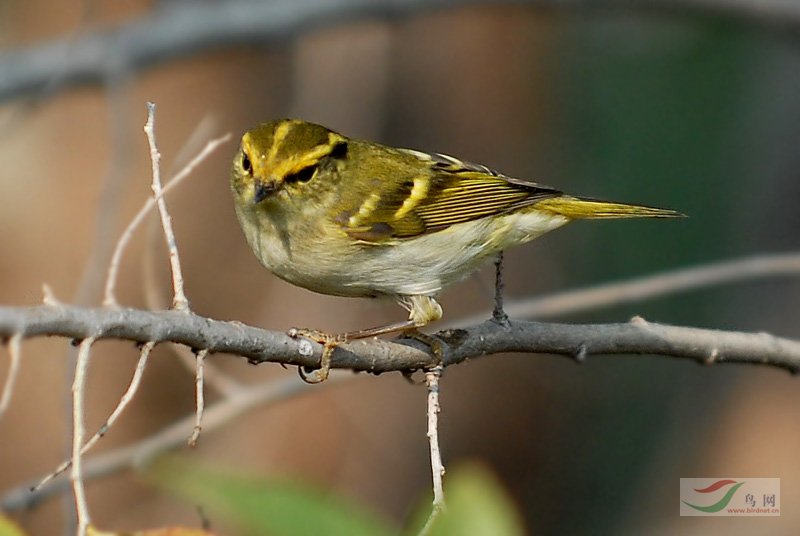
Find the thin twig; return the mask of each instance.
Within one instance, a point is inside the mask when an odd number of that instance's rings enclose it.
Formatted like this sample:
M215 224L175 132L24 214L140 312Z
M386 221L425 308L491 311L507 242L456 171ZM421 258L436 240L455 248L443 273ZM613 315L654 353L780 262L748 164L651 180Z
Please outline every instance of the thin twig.
M197 123L192 130L186 137L181 146L176 152L170 166L170 175L175 176L175 171L179 169L184 168L192 162L197 159L196 155L202 152L201 147L210 143L206 140L210 139L213 132L218 129L219 122L213 113L206 113Z
M507 325L509 318L504 309L504 291L505 287L504 283L503 274L504 255L502 251L498 253L494 263L495 267L495 279L494 302L494 307L492 313L492 319L503 326Z
M200 153L195 156L181 171L174 175L163 188L160 195L148 198L146 202L130 222L118 240L111 260L109 264L108 274L106 280L103 305L117 307L118 303L114 294L114 290L122 255L134 232L156 204L164 195L190 175L193 170L222 144L228 141L231 135L229 133L221 137L209 141Z
M85 455L110 429L132 400L139 387L148 360L155 343L149 342L143 345L140 354L139 360L128 388L111 414L89 441L84 444L81 450L81 455ZM72 459L65 461L51 473L47 475L32 488L32 491L41 487L53 479L61 474L72 466Z
M203 365L203 381L204 385L225 396L229 396L243 388L243 383L237 380L212 361L204 360ZM191 349L181 345L173 344L168 344L169 350L173 352L181 364L189 371L196 375L197 371L197 358L195 353Z
M9 356L9 363L8 374L4 383L2 394L0 397L0 418L2 418L10 404L11 399L18 375L21 358L21 344L22 336L20 332L12 336L8 342Z
M127 63L111 59L104 69L103 82L109 107L109 125L110 151L96 204L97 208L93 226L93 236L88 258L83 265L77 288L70 301L75 304L86 305L94 303L102 288L102 275L113 251L116 234L120 228L119 209L124 198L124 190L127 183L126 178L131 169L132 160L129 98L133 89L129 81L129 72ZM77 514L73 506L66 499L62 506L63 514L62 524L65 528L65 532L70 532L78 523ZM70 407L68 400L72 398L68 377L63 378L64 418L67 423L71 417L67 412ZM69 348L65 351L68 367L73 368L77 367L77 353L74 348ZM71 446L65 444L65 452L70 452ZM54 81L53 87L57 86L57 77Z
M607 283L550 295L515 301L506 304L506 312L513 318L549 318L650 299L687 291L749 280L779 277L795 277L800 275L800 253L793 252L780 254L767 254L706 264L615 282ZM447 326L466 325L481 322L486 316L485 312L449 322Z
M84 461L83 476L85 480L99 478L116 473L127 468L144 466L161 453L185 444L186 437L195 424L196 416L192 413L150 436L133 444L91 457ZM212 433L238 417L257 407L278 402L301 394L315 391L315 388L297 380L296 376L290 375L277 380L272 379L250 387L246 387L238 393L213 404L205 410L203 427L205 434ZM69 479L56 479L39 489L31 492L31 487L35 482L26 483L6 493L0 501L0 508L4 511L15 511L28 508L53 495L69 490ZM349 374L332 374L325 384L330 385L352 380L353 376Z
M205 407L204 392L204 362L208 353L208 349L202 349L197 353L196 360L196 416L195 425L191 434L188 440L188 445L193 448L196 444L202 429L202 420Z
M149 142L152 167L152 191L158 207L169 255L173 284L173 309L180 311L189 311L189 305L183 289L183 279L180 261L170 216L167 210L160 178L160 154L157 148L154 129L155 113L155 103L147 103L148 118L144 129Z
M43 293L42 302L43 304L48 306L57 307L63 305L63 303L57 299L51 286L43 282L42 287L42 295Z
M85 384L88 373L92 344L96 341L91 336L81 342L79 349L72 389L73 397L73 431L72 454L72 465L71 478L76 506L78 522L77 536L85 536L90 523L90 519L82 474L82 457L81 450L84 442L85 430L84 420L85 416L84 402L85 394Z
M445 501L443 487L443 478L445 474L445 468L442 461L438 433L438 416L440 412L439 391L439 383L443 370L443 366L438 365L425 373L427 389L427 436L429 442L433 489L432 511L419 535L425 535L429 534L436 519L445 507Z

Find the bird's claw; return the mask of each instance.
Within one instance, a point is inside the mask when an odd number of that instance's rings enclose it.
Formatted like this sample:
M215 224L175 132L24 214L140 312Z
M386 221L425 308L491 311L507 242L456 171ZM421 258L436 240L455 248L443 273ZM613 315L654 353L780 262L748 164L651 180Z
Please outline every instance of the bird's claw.
M309 370L303 366L298 366L298 374L303 381L310 384L316 384L324 382L329 376L331 360L335 348L340 344L345 343L347 339L344 335L332 334L316 330L301 328L291 328L286 332L292 339L305 338L323 345L323 349L318 368Z

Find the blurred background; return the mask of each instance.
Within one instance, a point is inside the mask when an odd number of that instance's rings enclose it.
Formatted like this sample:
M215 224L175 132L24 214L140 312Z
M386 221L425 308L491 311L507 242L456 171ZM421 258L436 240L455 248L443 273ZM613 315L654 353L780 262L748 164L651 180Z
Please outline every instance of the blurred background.
M106 263L116 237L150 193L150 163L144 133L145 101L157 103L156 127L164 177L180 169L209 139L231 131L234 137L168 197L192 308L199 314L280 330L299 325L340 332L404 318L396 304L322 296L285 284L260 267L237 227L228 188L228 169L240 133L261 121L288 115L318 122L347 134L405 147L448 153L577 194L674 208L691 216L685 221L580 222L506 254L507 301L719 260L800 249L800 43L798 18L760 16L684 8L642 9L560 9L476 2L444 9L376 9L311 16L280 31L218 39L213 46L173 52L131 66L124 59L137 41L105 47L94 61L104 63L103 75L71 78L69 66L88 36L113 36L206 5L241 10L242 2L58 2L6 0L0 9L0 230L0 305L40 304L43 282L64 302L99 306ZM688 361L661 357L594 357L579 366L562 356L506 355L478 359L447 369L442 385L441 444L448 469L476 459L491 469L513 497L531 534L705 534L798 533L800 522L798 380L778 369L740 365L702 367ZM430 492L424 386L409 384L397 373L306 389L296 397L246 413L180 455L259 476L296 478L350 498L400 526ZM8 491L58 465L69 447L70 350L62 339L25 341L20 379L10 409L0 422L0 490ZM558 319L573 322L620 322L638 314L652 321L700 327L766 332L799 339L800 280L784 278L720 286ZM194 377L165 346L156 350L134 404L96 450L101 453L146 437L194 410ZM196 509L146 484L131 470L89 482L89 503L96 526L122 531L162 525L200 525ZM679 477L780 477L783 508L781 518L678 518ZM170 302L168 266L159 229L139 231L124 260L118 292L122 304L142 308ZM130 344L103 342L96 347L89 379L89 429L95 429L113 408L130 378L138 354ZM493 278L490 267L442 295L446 320L490 310ZM54 499L12 515L31 535L61 534L71 502ZM44 81L8 91L8 83L35 62L11 60L48 42L63 59ZM296 375L296 371L215 355L211 360L240 381L250 383ZM6 375L7 352L1 353L0 379ZM280 2L290 11L308 2ZM215 530L231 530L212 517ZM163 26L160 35L180 30Z

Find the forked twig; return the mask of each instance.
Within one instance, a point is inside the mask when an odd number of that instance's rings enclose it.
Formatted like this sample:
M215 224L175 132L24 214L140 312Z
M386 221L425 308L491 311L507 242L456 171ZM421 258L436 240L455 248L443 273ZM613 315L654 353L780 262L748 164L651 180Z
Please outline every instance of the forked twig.
M185 166L166 183L159 196L154 195L148 199L130 222L121 235L116 246L110 263L106 280L103 305L108 306L118 306L114 291L122 255L134 232L151 210L155 207L158 200L188 177L195 168L221 145L230 139L230 133L209 141L203 149Z
M94 479L114 474L125 469L145 465L156 456L168 450L185 444L186 437L196 422L196 415L186 415L152 435L128 445L100 454L88 458L82 471L83 479ZM292 375L250 386L209 406L204 414L204 433L208 434L224 426L238 417L255 408L280 401L304 393L312 392L315 388L297 380L296 376ZM0 507L5 511L15 511L27 508L50 496L67 491L69 487L69 479L57 479L40 488L30 491L35 482L25 483L7 492L0 500ZM344 381L352 381L356 376L332 374L325 385L332 386Z
M140 353L140 357L128 388L121 398L119 402L108 418L100 427L90 440L85 443L81 449L81 455L85 455L110 429L132 400L139 387L148 360L155 343L149 342L143 345ZM50 481L61 474L72 466L72 458L65 461L51 473L47 475L35 485L32 488L32 492L45 485Z

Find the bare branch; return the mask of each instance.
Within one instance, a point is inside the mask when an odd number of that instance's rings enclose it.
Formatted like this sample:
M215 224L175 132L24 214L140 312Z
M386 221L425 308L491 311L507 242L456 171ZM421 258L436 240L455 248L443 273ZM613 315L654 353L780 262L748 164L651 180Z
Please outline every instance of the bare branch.
M501 250L494 261L495 271L494 306L491 317L494 321L503 326L506 325L509 319L504 307L504 297L505 285L503 277L504 259L504 254Z
M147 363L154 344L151 342L143 345L140 353L140 357L128 388L107 420L100 427L90 440L85 443L81 449L81 455L85 455L110 429L132 400L139 387ZM72 459L65 461L51 473L47 475L31 489L35 490L45 485L71 467Z
M155 205L157 201L189 175L196 167L220 145L230 140L230 132L221 137L209 141L200 153L199 153L176 174L170 179L161 191L161 195L148 198L146 202L124 230L117 243L110 262L105 287L105 295L103 304L107 306L118 306L114 292L117 276L122 255L134 232Z
M438 424L438 416L440 412L439 393L439 382L443 370L443 366L439 365L426 372L426 382L428 391L427 404L427 415L428 419L427 436L429 441L433 488L432 511L419 535L428 535L432 529L433 524L445 507L445 501L443 487L443 478L446 471L442 461L439 443Z
M773 366L795 372L800 370L800 342L763 333L747 333L673 326L646 322L640 319L628 323L608 324L570 324L512 321L504 328L491 320L465 329L446 330L436 335L442 340L445 366L484 355L506 352L561 354L581 358L592 355L625 354L649 354L688 358L701 363L716 362L756 363ZM48 335L82 339L90 336L128 340L140 343L169 341L216 353L223 352L245 357L252 363L273 362L287 365L313 367L319 364L322 346L302 338L296 340L281 332L263 330L236 322L225 322L177 311L109 310L68 306L58 307L38 306L29 308L0 307L0 337L22 333L25 338ZM337 348L333 355L331 367L378 373L428 368L436 365L436 360L422 343L412 340L393 341L369 339L349 342Z
M148 118L144 129L149 143L152 166L152 189L154 198L158 207L169 255L171 271L173 282L173 309L180 311L189 311L189 305L183 289L183 279L180 261L170 216L167 209L160 177L160 155L156 143L154 125L156 104L147 102Z
M202 429L202 421L205 407L204 388L204 362L209 350L204 349L197 352L196 359L196 416L195 425L191 434L188 440L188 446L195 447Z
M609 283L511 302L505 308L508 315L518 318L549 318L650 299L686 291L744 281L778 277L797 277L800 273L800 252L766 254L718 262ZM457 319L460 324L475 324L486 318L486 313Z
M379 15L390 17L422 13L426 10L458 6L499 4L528 6L552 9L591 9L684 12L738 17L785 31L796 32L800 22L800 3L788 0L652 0L645 2L634 0L607 0L600 2L585 0L507 0L500 2L489 0L394 0L387 2L375 2L371 0L283 0L270 2L248 1L167 3L145 16L127 24L109 27L81 37L54 40L35 47L13 50L0 55L0 102L47 86L49 96L59 90L81 83L100 83L112 72L122 69L134 71L169 60L190 56L204 51L250 43L268 42L313 28L321 23L329 24ZM53 73L60 76L53 81Z
M21 336L18 332L9 339L9 366L7 375L0 398L0 419L3 416L10 404L10 402L15 386L21 360L21 351L20 346L21 340Z
M73 396L73 431L72 454L72 465L71 478L76 505L78 522L77 536L85 536L90 523L89 515L82 473L82 448L84 443L85 429L84 419L85 415L84 405L85 393L85 384L88 373L92 344L96 341L90 336L81 342L79 350L72 390Z
M135 443L89 458L84 462L83 473L84 480L95 479L115 473L127 468L144 466L159 454L185 444L185 437L190 433L195 422L195 414L185 417L163 429L159 432ZM250 387L246 387L232 395L210 406L206 411L204 417L204 432L208 434L225 425L235 418L257 407L295 396L303 392L310 392L316 388L297 380L296 376L292 375L276 381L272 380ZM57 479L38 489L31 491L37 481L29 482L7 492L0 501L0 508L4 511L14 511L29 508L46 498L69 490L69 480ZM328 385L352 378L349 374L332 374L325 384Z
M800 342L761 333L740 333L652 324L638 318L623 324L575 325L512 321L506 329L491 321L462 330L453 330L441 333L446 365L453 364L472 358L499 352L522 352L563 354L581 360L590 355L609 354L657 354L688 358L703 364L733 362L766 364L797 373L800 369ZM173 311L114 310L40 306L28 308L0 307L0 337L21 333L26 337L49 335L78 338L88 333L97 333L99 338L120 338L135 341L169 341L215 352L226 352L244 356L253 362L272 361L295 365L313 366L319 359L322 347L304 339L297 341L280 332L267 331L234 322L224 322ZM434 359L409 340L404 345L379 339L347 343L334 354L332 366L379 372L435 366ZM86 463L84 478L97 478L146 462L159 453L183 444L196 422L195 414L186 417L156 434L130 446L91 458ZM255 407L314 389L292 377L274 384L270 382L253 387L243 387L205 411L203 429L208 433ZM7 492L0 504L7 511L25 508L48 496L66 490L65 480L57 480L34 492L29 492L30 483ZM352 376L333 374L327 383L348 379ZM314 349L310 356L306 350L310 346Z

